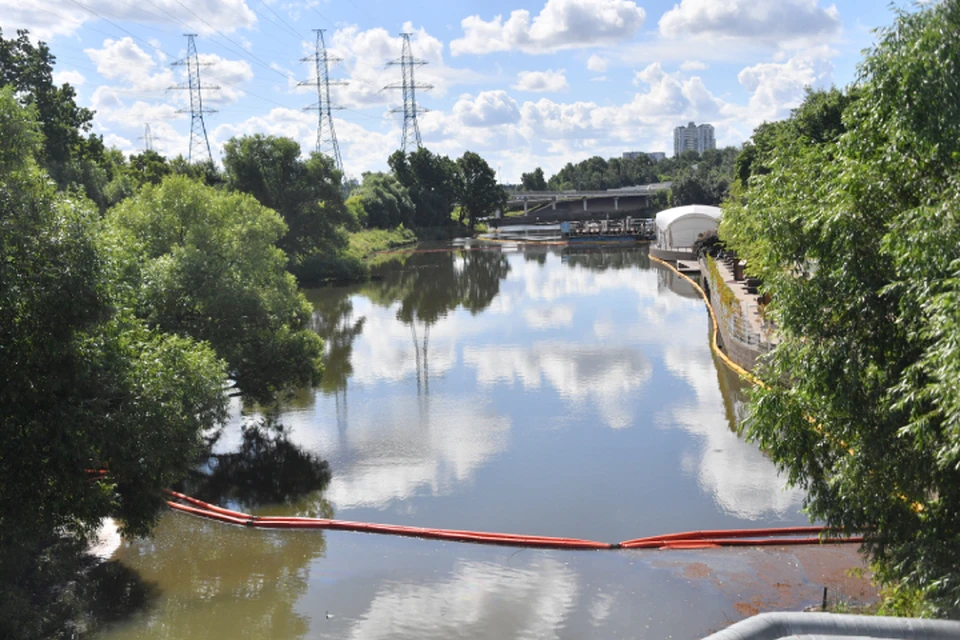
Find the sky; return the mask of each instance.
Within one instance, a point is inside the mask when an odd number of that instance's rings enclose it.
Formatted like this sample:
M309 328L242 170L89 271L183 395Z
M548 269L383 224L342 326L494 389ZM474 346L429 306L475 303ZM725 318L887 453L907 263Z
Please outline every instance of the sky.
M131 154L143 149L145 124L150 126L154 149L170 157L188 153L190 135L189 92L169 88L186 82L186 67L172 64L186 57L188 32L196 34L204 106L217 111L203 116L214 158L218 160L224 143L233 136L257 133L293 137L306 153L316 149L318 112L303 109L317 103L313 59L317 29L323 29L328 55L342 59L330 68L331 79L345 82L331 87L335 129L347 177L387 169L386 158L401 145L402 117L390 111L402 105L401 90L382 88L401 81L400 68L386 64L400 57L403 31L409 33L414 55L427 63L414 69L416 82L433 86L417 92L422 143L432 151L456 158L468 150L481 154L507 184L540 165L549 177L565 164L592 156L619 157L624 151L662 151L672 156L672 128L691 122L713 124L718 146L741 145L759 123L785 118L801 101L806 87L845 86L854 81L863 50L875 42L874 28L891 25L894 16L887 0L537 0L114 0L0 0L0 24L5 38L15 37L15 29L28 28L33 39L46 41L56 57L55 82L69 82L77 91L79 105L95 109L94 128L109 145Z

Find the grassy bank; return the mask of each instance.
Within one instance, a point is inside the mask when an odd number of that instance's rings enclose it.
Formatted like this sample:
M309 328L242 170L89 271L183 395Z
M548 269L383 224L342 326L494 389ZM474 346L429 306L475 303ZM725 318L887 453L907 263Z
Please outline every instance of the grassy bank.
M376 253L413 245L418 241L416 234L411 230L404 228L402 225L393 230L371 229L350 234L348 254L362 261L369 261Z

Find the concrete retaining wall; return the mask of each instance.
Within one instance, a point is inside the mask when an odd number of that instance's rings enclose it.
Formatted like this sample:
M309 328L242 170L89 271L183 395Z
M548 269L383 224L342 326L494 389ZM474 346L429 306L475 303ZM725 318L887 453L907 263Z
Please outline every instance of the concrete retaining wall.
M758 357L764 353L763 349L757 345L749 345L737 339L729 329L731 323L730 311L722 304L720 295L710 277L709 268L705 259L701 258L699 264L710 299L711 304L717 317L719 329L719 340L721 349L736 363L751 372L756 364ZM744 314L748 310L743 310Z

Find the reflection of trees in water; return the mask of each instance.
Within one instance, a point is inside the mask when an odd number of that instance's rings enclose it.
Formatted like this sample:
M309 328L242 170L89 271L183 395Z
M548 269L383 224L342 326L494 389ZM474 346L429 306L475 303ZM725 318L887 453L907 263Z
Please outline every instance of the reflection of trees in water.
M418 388L428 394L429 376L429 360L428 355L430 327L460 306L476 315L487 308L499 293L500 283L509 274L510 266L506 256L499 251L446 251L442 252L413 254L408 258L402 270L384 272L382 281L367 285L363 292L376 304L386 307L398 302L397 319L410 327L415 350Z
M31 546L0 546L0 637L30 640L86 637L106 625L124 620L145 609L157 600L158 592L156 586L145 580L135 571L116 561L103 562L88 553L85 542L70 537L52 537L46 540L31 540Z
M284 426L269 418L243 425L241 444L235 452L211 454L204 465L189 476L180 487L183 492L213 504L234 504L247 508L263 505L297 505L298 515L331 517L332 509L322 495L330 480L331 475L328 463L290 440Z
M619 270L633 268L647 269L650 265L648 253L645 247L580 247L570 246L563 249L561 257L562 261L572 267L577 266L596 271L604 271L610 269Z
M163 639L200 638L294 638L306 636L310 625L309 616L296 611L296 605L308 590L312 561L325 555L325 537L321 531L267 531L231 526L172 513L161 520L150 539L127 545L118 553L119 560L159 587L165 596L137 622L137 637ZM124 630L118 627L116 636L125 637ZM109 633L102 640L110 640Z

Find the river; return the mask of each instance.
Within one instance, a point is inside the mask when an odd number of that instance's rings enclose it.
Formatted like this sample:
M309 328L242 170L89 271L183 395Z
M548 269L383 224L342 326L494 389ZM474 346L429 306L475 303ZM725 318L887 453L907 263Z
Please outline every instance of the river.
M471 247L400 254L376 268L374 281L358 286L309 291L317 329L327 340L326 374L320 388L291 397L278 417L294 454L328 461L331 477L325 488L276 504L259 504L284 491L224 493L221 500L259 512L312 515L395 524L576 537L612 542L673 531L806 524L800 491L786 489L773 464L735 432L744 410L743 384L710 353L707 309L690 284L648 260L645 247L597 250L544 248L515 251ZM273 532L237 528L171 513L162 518L152 539L125 542L114 557L143 580L143 607L99 635L104 639L187 638L562 638L607 637L696 638L758 610L796 608L818 602L823 584L849 592L863 587L842 575L847 567L860 566L853 548L671 551L552 551L480 546L342 532ZM239 407L217 447L229 453L244 442ZM254 482L271 480L256 470Z

